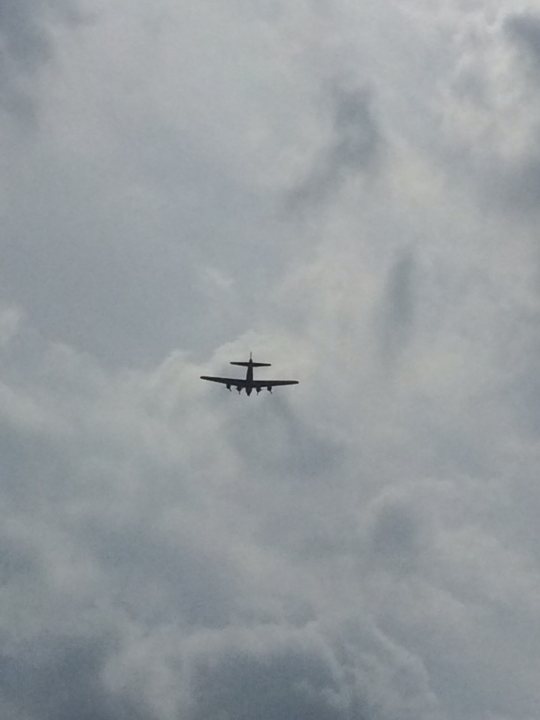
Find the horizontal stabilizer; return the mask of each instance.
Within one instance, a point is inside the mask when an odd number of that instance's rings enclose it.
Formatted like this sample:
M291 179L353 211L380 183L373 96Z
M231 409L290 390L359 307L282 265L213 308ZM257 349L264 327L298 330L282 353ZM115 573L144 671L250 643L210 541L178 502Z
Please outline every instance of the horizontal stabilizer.
M248 362L235 362L233 361L229 364L245 367L267 367L272 365L268 363L262 363L250 361Z

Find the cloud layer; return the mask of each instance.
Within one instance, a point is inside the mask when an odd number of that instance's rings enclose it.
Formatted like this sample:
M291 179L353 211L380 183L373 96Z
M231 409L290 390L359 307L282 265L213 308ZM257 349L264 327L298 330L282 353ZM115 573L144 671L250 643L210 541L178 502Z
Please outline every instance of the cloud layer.
M537 80L540 16L534 6L495 2L427 4L315 2L147 3L129 1L112 4L4 3L0 6L0 41L5 61L0 77L3 262L0 269L1 635L0 715L7 720L87 719L98 720L278 720L284 717L334 720L532 720L537 716L540 646L533 631L540 607L540 561L538 468L540 419L537 209L539 88ZM201 372L219 373L249 353L273 363L272 372L302 381L294 388L250 399L198 381Z

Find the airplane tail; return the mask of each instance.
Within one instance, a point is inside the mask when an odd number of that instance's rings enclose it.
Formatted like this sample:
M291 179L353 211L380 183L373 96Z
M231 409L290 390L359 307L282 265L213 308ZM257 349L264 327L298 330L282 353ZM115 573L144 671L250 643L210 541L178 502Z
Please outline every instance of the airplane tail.
M230 364L245 367L267 367L272 365L269 363L264 363L256 362L249 360L251 361L246 362L242 362L238 361L238 362L231 361Z
M268 367L272 365L269 363L264 363L254 362L252 359L252 353L250 353L250 358L248 362L230 362L230 364L239 366L248 367Z

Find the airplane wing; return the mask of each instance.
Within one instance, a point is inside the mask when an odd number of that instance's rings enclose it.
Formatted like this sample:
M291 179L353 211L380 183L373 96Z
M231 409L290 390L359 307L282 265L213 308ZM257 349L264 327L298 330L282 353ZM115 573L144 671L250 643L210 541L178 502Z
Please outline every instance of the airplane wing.
M232 378L228 378L208 376L200 376L201 379L214 382L220 383L226 385L229 390L231 387L235 387L238 389L244 388L246 386L246 382L244 379Z
M270 389L271 387L278 386L291 385L298 384L299 381L293 380L253 380L252 384L254 388L266 388Z

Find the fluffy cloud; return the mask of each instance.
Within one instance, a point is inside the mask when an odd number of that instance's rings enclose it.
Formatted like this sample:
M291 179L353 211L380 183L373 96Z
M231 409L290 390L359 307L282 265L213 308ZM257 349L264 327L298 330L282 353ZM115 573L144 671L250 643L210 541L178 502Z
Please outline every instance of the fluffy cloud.
M162 0L153 4L122 2L94 7L91 22L75 22L57 3L2 5L0 35L8 62L0 83L4 110L15 95L27 97L34 121L20 131L17 112L6 113L2 124L3 252L0 340L1 558L0 564L1 714L9 720L80 718L145 720L310 717L322 720L531 720L537 715L540 647L533 632L540 601L538 518L538 265L534 176L537 162L537 20L533 9L488 2L469 4L299 2L180 4ZM201 372L220 372L249 352L274 364L272 372L301 379L290 391L248 398L199 382Z

